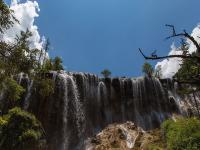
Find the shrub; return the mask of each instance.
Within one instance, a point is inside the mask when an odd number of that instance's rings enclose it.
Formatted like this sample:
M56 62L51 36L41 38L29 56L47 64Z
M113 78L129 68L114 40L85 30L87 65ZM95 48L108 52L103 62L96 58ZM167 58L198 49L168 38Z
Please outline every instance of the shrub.
M41 98L45 98L51 96L52 93L53 95L54 89L54 83L52 79L42 79L38 82L38 86L37 84L39 90L39 94Z
M178 119L176 122L172 120L168 120L163 123L161 128L162 128L164 134L165 140L166 138L167 148L170 150L199 150L200 148L200 120L196 118L189 118L185 119L181 118L183 119Z
M11 78L7 78L6 80L5 78L4 85L5 83L5 87L4 89L7 95L7 99L9 99L11 101L16 101L20 99L21 98L21 94L25 92L25 89L20 85L15 80Z
M3 150L12 150L10 149L17 150L32 150L36 149L39 150L40 145L43 141L44 133L41 126L40 122L35 118L35 116L16 107L16 108L11 109L8 114L1 117L0 118L0 149Z

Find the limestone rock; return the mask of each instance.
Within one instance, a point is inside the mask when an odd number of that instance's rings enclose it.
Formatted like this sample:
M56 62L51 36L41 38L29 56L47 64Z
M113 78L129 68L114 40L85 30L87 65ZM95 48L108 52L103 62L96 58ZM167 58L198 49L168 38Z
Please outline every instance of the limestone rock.
M90 138L87 140L89 141L86 145L86 150L146 150L148 145L148 144L161 140L161 137L156 135L157 134L156 132L158 131L151 131L147 132L145 131L141 128L137 126L132 122L125 122L127 123L119 124L112 124L107 127L95 136L96 137Z

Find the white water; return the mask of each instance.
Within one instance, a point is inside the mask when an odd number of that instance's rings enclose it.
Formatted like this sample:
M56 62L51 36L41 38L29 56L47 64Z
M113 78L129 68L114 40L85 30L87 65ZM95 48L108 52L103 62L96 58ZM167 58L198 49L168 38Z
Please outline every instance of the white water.
M45 122L49 140L51 145L51 149L62 150L83 150L84 139L95 134L106 126L111 123L118 122L132 121L144 129L151 129L159 126L161 122L172 115L177 110L173 110L168 98L169 94L163 87L158 79L144 78L131 79L125 78L115 78L107 80L99 78L96 75L81 73L50 72L55 83L55 92L49 99L47 103L44 103L44 111L40 116ZM30 109L35 113L37 113L37 103L40 103L40 99L36 96L32 95L33 86L33 82L27 79L29 84L28 83L27 92L24 101L24 109ZM35 101L36 106L32 107L33 103L29 100ZM129 145L131 148L134 144L134 142L130 142ZM23 81L20 78L20 83Z

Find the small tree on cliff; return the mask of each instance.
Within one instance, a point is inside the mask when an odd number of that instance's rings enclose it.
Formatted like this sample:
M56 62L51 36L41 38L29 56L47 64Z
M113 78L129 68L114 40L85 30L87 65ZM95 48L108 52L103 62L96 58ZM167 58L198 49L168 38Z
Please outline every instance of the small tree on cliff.
M105 69L100 73L105 77L103 78L107 78L111 75L111 71L107 69Z
M151 77L152 77L154 70L151 64L150 64L146 62L143 64L143 69L142 67L143 74L144 72L146 76Z
M53 70L60 71L58 70L63 70L64 69L62 63L63 62L61 58L57 56L53 59Z

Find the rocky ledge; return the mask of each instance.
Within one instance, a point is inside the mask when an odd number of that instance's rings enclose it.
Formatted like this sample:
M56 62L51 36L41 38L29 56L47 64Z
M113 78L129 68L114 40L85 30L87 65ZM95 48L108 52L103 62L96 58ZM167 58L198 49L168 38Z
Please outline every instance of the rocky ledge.
M95 136L91 138L88 139L86 143L86 150L147 150L151 148L149 147L155 144L153 143L157 143L161 142L162 137L161 136L160 130L157 130L145 131L141 128L136 126L133 122L125 122L127 123L119 124L112 124L107 127Z

